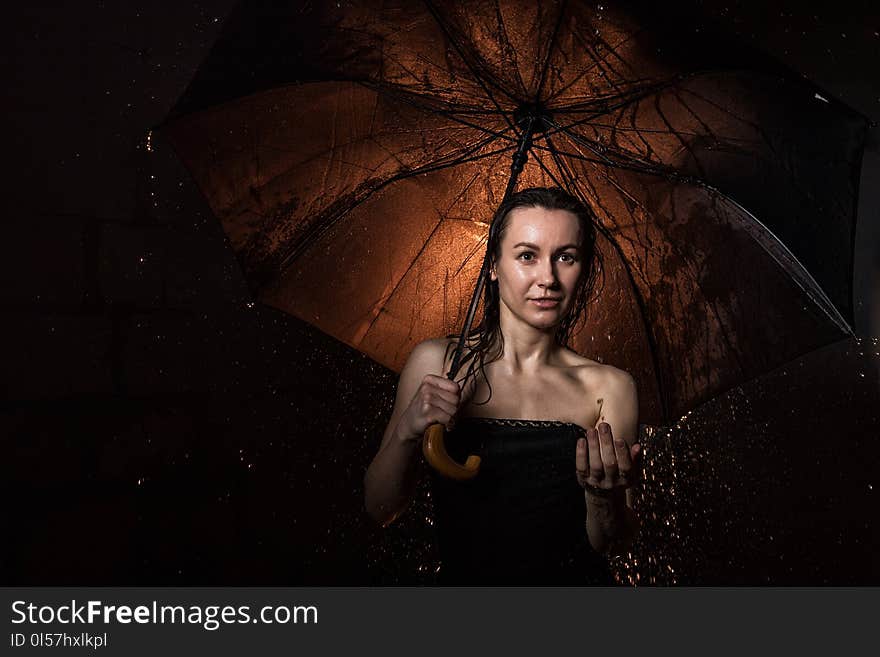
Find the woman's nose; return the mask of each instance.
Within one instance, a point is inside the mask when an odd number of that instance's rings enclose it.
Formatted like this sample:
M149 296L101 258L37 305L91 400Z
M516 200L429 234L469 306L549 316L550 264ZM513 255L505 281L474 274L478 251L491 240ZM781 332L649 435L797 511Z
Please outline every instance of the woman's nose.
M552 286L556 284L557 280L555 268L552 260L541 262L538 274L538 283L543 286Z

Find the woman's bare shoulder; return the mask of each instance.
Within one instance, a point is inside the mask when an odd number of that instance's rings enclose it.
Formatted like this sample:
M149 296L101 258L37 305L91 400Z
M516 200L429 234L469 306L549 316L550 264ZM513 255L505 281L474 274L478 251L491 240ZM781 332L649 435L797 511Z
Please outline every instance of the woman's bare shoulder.
M620 381L621 380L632 379L632 375L624 369L605 363L600 363L602 370L607 377L613 379Z
M572 366L576 368L578 372L592 383L598 387L617 386L628 383L634 379L627 371L610 364L588 358L569 350L567 350L567 357Z
M443 376L444 372L445 361L449 361L449 355L454 347L455 339L443 337L425 339L417 344L410 353L405 368L415 367L422 371Z
M623 369L607 364L603 364L601 372L601 387L604 399L611 399L615 400L619 403L624 403L628 405L637 404L638 397L637 386L634 378L630 373Z
M454 338L438 337L426 339L420 342L414 347L413 351L419 350L432 353L442 353L450 343L454 343Z
M588 372L597 374L603 371L608 366L599 361L593 360L581 355L566 347L563 351L563 361L567 366L576 368L582 372Z
M625 370L609 364L598 363L602 386L607 390L616 393L621 393L635 387L634 377L630 373Z

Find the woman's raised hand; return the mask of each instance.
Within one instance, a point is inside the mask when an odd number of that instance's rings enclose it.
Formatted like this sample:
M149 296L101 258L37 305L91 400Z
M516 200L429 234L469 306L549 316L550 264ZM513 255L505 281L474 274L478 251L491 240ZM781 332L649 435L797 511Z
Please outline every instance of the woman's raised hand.
M437 423L445 425L447 430L451 430L454 425L455 416L463 403L472 395L473 386L469 385L464 396L460 384L445 377L428 374L423 379L409 406L402 416L400 422L401 434L413 439L420 438L430 425Z
M586 428L587 436L578 440L576 450L576 470L578 483L589 492L601 496L611 495L614 490L622 490L628 488L636 481L641 454L641 446L635 442L630 448L622 438L614 438L609 423L603 422L598 425L598 431L593 428Z

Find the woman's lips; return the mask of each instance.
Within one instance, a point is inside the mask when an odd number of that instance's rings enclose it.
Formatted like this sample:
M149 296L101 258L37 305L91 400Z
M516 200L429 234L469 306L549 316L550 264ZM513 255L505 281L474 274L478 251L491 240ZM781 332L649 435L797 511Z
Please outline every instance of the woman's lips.
M541 308L552 308L556 307L560 303L560 299L555 298L553 299L530 299L530 301L536 305Z

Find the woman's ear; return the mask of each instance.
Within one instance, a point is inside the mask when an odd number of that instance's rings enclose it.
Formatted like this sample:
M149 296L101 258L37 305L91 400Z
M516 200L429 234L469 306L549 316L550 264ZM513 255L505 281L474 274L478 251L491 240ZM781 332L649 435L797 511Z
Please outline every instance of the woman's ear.
M490 263L490 271L489 269L490 276L490 280L492 281L496 281L497 279L497 275L495 269L494 263Z

